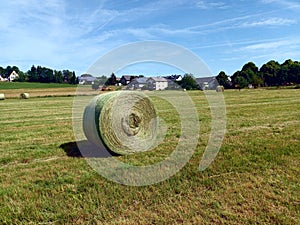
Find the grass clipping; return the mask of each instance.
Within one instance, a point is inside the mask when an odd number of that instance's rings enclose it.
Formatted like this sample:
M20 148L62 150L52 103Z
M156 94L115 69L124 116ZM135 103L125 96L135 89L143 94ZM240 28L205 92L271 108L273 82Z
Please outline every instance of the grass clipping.
M119 91L117 92L112 92L99 95L93 98L85 108L83 120L83 126L84 132L88 140L99 146L106 146L111 151L123 155L146 151L152 149L156 146L158 133L158 123L157 114L153 104L147 96L141 92L127 91Z

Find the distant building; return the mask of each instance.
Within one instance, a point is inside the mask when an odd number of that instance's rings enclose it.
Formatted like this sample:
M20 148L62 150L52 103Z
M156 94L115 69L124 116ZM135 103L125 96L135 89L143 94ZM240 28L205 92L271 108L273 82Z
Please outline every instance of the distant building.
M146 84L147 86L147 82L148 78L146 77L137 77L139 78L135 78L128 84L128 88L126 89L142 89Z
M9 75L8 80L9 81L11 82L14 81L14 80L19 78L19 75L14 71Z
M84 85L91 84L95 83L93 82L98 78L96 78L89 74L84 74L82 75L78 78L79 84Z
M210 89L211 90L215 90L218 85L219 85L217 79L216 81L216 77L212 76L214 77L206 77L196 78L196 81L199 85L202 90L206 90Z
M165 90L168 86L168 81L169 83L168 79L161 77L151 77L147 79L147 84L150 90Z
M122 85L121 82L121 78L118 78L117 76L116 81L116 86L121 86Z
M130 75L123 75L120 80L120 83L123 85L128 85L133 79L138 78L138 76Z

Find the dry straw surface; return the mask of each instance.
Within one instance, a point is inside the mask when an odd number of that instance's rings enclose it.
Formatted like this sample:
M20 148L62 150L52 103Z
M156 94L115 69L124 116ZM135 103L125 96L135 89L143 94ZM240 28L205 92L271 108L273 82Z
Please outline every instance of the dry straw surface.
M157 115L154 106L149 98L141 92L124 91L120 92L114 92L102 94L93 98L86 108L84 114L83 124L85 133L89 140L96 144L102 145L101 141L113 152L121 154L128 154L138 152L145 151L155 144L155 140L157 133Z
M196 152L188 164L174 176L164 182L143 187L131 187L114 183L101 176L92 169L84 158L78 156L72 125L72 115L73 97L31 98L23 102L18 97L0 102L0 224L154 224L300 224L300 155L299 151L300 147L300 93L299 89L273 90L257 89L259 90L225 90L224 94L227 108L227 131L223 144L217 157L207 170L199 173L198 166L209 137L211 119L210 110L202 91L186 91L196 103L200 124L200 136ZM121 156L112 156L137 166L164 160L172 151L178 142L180 135L180 124L178 116L172 107L162 100L153 98L152 101L159 106L156 110L158 115L163 118L168 128L164 143L155 150ZM81 144L90 144L84 139Z

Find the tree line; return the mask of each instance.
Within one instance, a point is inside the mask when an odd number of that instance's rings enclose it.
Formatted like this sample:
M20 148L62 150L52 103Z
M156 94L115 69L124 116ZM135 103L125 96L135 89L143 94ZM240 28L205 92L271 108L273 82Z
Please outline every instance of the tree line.
M250 85L254 87L283 86L298 84L300 84L300 62L289 59L281 64L274 60L272 60L264 64L259 69L253 62L249 62L244 65L241 70L236 71L233 75L228 75L222 70L216 77L218 83L226 88L237 88L241 89ZM64 70L60 71L51 69L46 67L38 66L37 67L33 65L27 72L23 72L16 66L8 66L4 68L0 66L0 75L4 78L8 78L11 73L14 71L20 76L14 81L25 82L58 83L78 84L78 79L74 71ZM182 81L177 83L183 88L190 89L200 89L192 74L185 74ZM102 75L101 81L107 85L114 85L116 78L114 74L108 78Z
M78 84L78 79L74 71L64 70L60 71L58 70L54 70L46 67L38 66L37 67L33 65L29 71L25 72L21 71L17 66L8 66L4 68L0 66L0 75L4 78L8 78L13 71L14 71L20 76L13 81L20 82L30 82L51 83L61 83Z
M233 75L229 76L223 71L220 72L216 78L220 85L222 85L226 88L238 88L240 89L251 85L255 88L258 87L281 86L285 86L297 84L300 84L300 62L289 59L281 64L274 60L272 60L264 64L259 69L253 62L249 62L244 65L241 70L236 71Z

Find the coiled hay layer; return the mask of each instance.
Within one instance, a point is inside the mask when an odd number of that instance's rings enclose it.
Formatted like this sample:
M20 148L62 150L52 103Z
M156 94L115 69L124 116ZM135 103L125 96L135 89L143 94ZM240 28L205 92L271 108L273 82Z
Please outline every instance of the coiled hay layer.
M105 146L112 151L119 154L129 154L146 151L150 149L155 145L158 129L157 113L150 99L144 94L140 92L124 91L101 94L93 98L85 108L83 119L83 126L84 132L88 140L100 146Z

